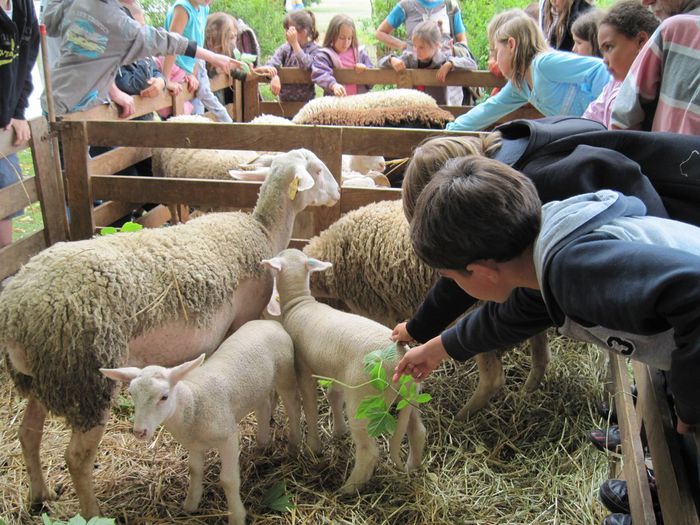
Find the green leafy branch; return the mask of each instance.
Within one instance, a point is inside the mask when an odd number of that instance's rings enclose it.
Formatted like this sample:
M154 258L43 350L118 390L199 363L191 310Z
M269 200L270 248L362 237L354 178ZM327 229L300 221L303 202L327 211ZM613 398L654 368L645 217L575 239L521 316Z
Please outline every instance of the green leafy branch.
M139 231L143 229L142 225L134 222L128 221L123 224L121 228L118 228L110 226L104 227L100 229L100 234L101 236L113 234L120 232L134 232Z
M43 525L115 525L115 520L111 518L95 517L88 520L79 515L77 515L70 519L66 522L58 520L54 520L45 513L42 513L42 521Z
M370 384L377 390L379 394L367 396L361 401L354 416L357 419L368 419L368 435L375 437L382 435L393 435L396 429L397 419L391 412L391 404L386 402L384 394L387 389L391 389L399 400L397 404L397 412L409 406L417 407L431 400L432 396L427 393L419 393L417 385L410 375L402 375L398 382L398 391L391 383L384 363L392 363L398 360L396 344L392 344L384 348L373 351L364 356L363 361L364 368L370 379L366 382L359 385L347 385L335 379L321 376L316 376L321 387L331 387L335 383L347 388L359 388Z

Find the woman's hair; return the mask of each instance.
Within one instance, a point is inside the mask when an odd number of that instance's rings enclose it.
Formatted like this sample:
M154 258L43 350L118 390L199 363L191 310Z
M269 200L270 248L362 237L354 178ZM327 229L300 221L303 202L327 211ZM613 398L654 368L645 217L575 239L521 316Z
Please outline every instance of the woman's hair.
M528 70L535 56L549 49L542 32L533 19L526 15L523 11L519 10L520 14L505 21L493 34L493 46L496 42L505 43L512 37L516 43L512 61L512 76L509 80L519 89L521 89Z
M316 28L316 24L315 15L311 11L304 9L298 10L287 13L283 21L283 25L286 30L293 26L302 29L306 31L311 41L317 41L319 34Z
M442 33L438 25L435 21L427 20L418 24L414 29L412 34L412 38L417 38L433 46L441 44L442 38Z
M323 47L330 48L338 37L341 28L344 24L350 26L353 32L352 46L356 51L359 46L355 24L352 18L346 15L340 14L334 16L330 21L323 42Z
M597 38L598 27L604 13L601 10L593 8L578 17L571 26L571 33L581 40L587 41L591 46L592 56L598 57L602 57ZM635 2L640 6L639 2Z
M547 34L548 38L552 41L552 37L554 37L553 41L556 43L555 47L559 47L563 41L569 26L569 21L572 6L576 0L567 0L565 6L564 11L554 14L551 0L545 0L543 8L544 12L544 30ZM581 0L589 4L588 0Z
M232 56L233 49L231 47L231 43L236 41L235 37L238 33L238 25L236 20L232 15L222 12L219 12L208 15L205 31L205 48L217 53Z
M646 32L648 36L651 36L657 28L660 22L647 7L641 4L636 0L621 0L612 6L606 14L600 20L599 24L606 24L611 26L618 32L631 39L637 37L640 32Z
M482 134L475 136L453 136L435 137L424 140L414 151L406 169L402 185L402 194L403 210L408 222L412 220L418 198L425 187L430 181L436 172L440 170L448 160L466 156L476 156L491 157L501 148L501 132L493 132L486 135Z

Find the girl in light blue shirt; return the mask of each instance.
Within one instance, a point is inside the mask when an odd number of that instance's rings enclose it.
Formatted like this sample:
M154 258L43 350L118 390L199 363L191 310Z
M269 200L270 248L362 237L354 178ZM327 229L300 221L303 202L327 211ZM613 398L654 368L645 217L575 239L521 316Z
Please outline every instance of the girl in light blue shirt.
M497 122L500 118L529 103L545 116L567 115L581 116L590 102L594 101L611 78L607 68L601 59L552 50L547 45L541 31L533 20L523 12L510 11L498 14L490 23L491 46L500 70L509 81L500 92L447 125L448 130L474 131L486 128ZM499 26L495 31L492 26Z

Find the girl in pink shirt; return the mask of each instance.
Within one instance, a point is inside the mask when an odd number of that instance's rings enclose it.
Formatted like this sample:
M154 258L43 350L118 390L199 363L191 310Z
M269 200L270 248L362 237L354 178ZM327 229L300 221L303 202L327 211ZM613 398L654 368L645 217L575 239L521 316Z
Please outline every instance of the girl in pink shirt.
M345 85L338 83L334 76L334 69L340 68L347 69L354 69L357 73L362 72L369 68L374 67L370 58L364 50L359 47L354 21L348 15L336 15L331 20L324 38L323 47L315 54L312 66L312 81L321 87L326 95L345 96L369 91L369 86L353 84Z

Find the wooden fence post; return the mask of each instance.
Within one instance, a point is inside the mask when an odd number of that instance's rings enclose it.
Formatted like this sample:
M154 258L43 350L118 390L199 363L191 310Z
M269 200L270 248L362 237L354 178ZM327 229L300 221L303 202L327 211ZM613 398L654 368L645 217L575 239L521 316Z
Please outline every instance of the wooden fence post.
M333 175L339 186L341 185L342 169L342 154L343 148L342 141L343 131L342 127L324 129L323 133L316 134L313 143L309 145L309 149L313 151L326 165ZM332 207L318 207L314 208L314 235L317 235L339 219L341 207L339 202Z
M243 88L243 121L248 122L250 121L260 114L259 98L258 89L258 84L257 80L248 80L242 82Z
M66 214L65 193L62 175L60 168L60 162L56 163L54 159L59 157L58 140L50 135L47 119L42 118L32 119L29 123L32 139L32 154L39 198L44 226L45 243L49 246L59 241L65 241L68 237L68 228Z
M243 110L243 83L239 80L235 80L235 88L234 93L235 101L234 105L235 109L235 121L239 123L244 121Z
M70 234L71 240L87 239L93 236L95 227L92 211L92 202L88 166L88 145L86 125L84 121L64 122L62 130L68 189L68 201L70 212Z

